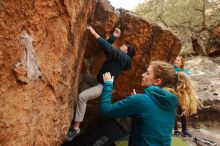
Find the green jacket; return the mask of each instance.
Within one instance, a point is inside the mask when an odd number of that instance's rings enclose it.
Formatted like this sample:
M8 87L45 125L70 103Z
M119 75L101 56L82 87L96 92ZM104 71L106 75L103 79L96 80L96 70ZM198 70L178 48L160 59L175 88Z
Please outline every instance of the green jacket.
M190 75L190 74L188 70L189 69L186 69L182 70L182 69L174 65L173 66L176 72L180 72L181 71L185 72L189 77Z
M144 89L144 94L136 94L114 103L112 103L112 95L113 83L109 81L105 82L101 97L100 109L103 116L111 118L128 117L126 116L132 117L132 124L129 142L129 146L170 146L171 142L172 129L174 128L175 115L177 104L177 100L176 96L168 92L157 86L150 86Z

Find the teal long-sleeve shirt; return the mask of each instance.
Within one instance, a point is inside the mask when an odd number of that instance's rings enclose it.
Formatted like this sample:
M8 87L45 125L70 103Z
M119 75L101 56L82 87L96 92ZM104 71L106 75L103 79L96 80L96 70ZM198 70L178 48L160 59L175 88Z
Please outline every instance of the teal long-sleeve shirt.
M128 116L132 118L132 124L129 142L129 146L170 146L171 140L172 129L174 125L176 106L177 108L177 98L172 94L168 92L157 86L152 86L145 88L143 94L136 94L128 97L115 103L112 103L112 95L113 83L109 81L104 82L104 86L101 97L100 109L103 116L111 118L127 117Z
M176 72L178 72L182 71L188 75L189 77L190 75L190 74L188 70L189 69L184 68L186 69L183 70L180 68L174 65L173 66Z

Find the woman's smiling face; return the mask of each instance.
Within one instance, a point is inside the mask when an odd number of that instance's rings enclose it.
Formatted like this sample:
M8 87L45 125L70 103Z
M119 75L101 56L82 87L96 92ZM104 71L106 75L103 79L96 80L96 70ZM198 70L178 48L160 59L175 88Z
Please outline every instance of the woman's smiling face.
M176 59L174 61L174 65L177 67L181 68L182 64L182 62L180 57L176 57Z

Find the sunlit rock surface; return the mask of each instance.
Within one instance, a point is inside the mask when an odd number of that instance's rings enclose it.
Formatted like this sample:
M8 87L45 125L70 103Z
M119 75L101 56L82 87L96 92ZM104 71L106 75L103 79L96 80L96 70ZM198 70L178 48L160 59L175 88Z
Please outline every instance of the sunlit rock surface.
M123 97L129 95L133 88L140 92L139 82L140 76L145 70L151 59L160 59L172 61L179 52L181 45L179 41L170 31L164 30L155 24L146 21L129 12L122 10L114 10L107 1L95 0L69 0L51 1L34 0L11 1L5 0L0 2L0 70L0 145L8 146L19 145L34 145L39 146L48 145L53 146L61 144L68 129L73 116L76 101L78 94L80 82L87 82L82 76L87 73L94 78L105 59L101 49L96 46L95 41L86 29L86 25L92 25L103 37L107 37L114 29L116 26L120 27L122 34L121 38L116 42L115 47L119 46L124 43L132 42L137 50L137 55L135 56L131 70L125 73L118 79L115 93L116 97ZM99 114L91 107L93 114L88 115ZM90 122L89 117L85 121ZM96 107L99 102L95 102Z
M197 94L199 99L203 102L204 106L203 108L199 110L198 114L195 115L189 118L189 127L192 127L198 129L205 129L214 135L213 137L219 138L220 134L220 81L220 61L219 57L215 59L206 57L198 56L196 57L188 58L186 62L186 66L189 70L191 74L191 78L193 82L195 90ZM220 143L220 139L218 139L218 143Z

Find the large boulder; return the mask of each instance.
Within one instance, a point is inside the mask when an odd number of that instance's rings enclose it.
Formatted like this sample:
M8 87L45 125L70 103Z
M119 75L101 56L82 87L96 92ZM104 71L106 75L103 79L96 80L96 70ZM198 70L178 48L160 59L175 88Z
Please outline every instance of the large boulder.
M94 78L105 59L103 55L102 50L95 45L95 41L86 29L86 25L92 25L104 38L111 33L117 25L122 31L122 35L115 45L118 46L127 42L132 42L137 49L137 54L134 59L132 69L121 76L117 82L116 94L119 97L129 95L133 87L139 91L141 91L138 80L145 70L151 59L160 59L172 62L180 50L181 45L179 41L171 32L140 18L129 12L124 10L115 10L106 0L74 0L47 1L37 0L9 1L5 0L0 2L0 39L1 43L0 50L0 80L1 84L0 91L0 145L8 146L17 145L35 145L39 146L46 145L60 145L62 142L68 129L73 116L76 101L78 94L80 80L83 74L88 73ZM86 81L82 77L82 82Z
M85 51L85 44L84 40L87 20L92 16L95 3L95 0L77 0L73 1L69 0L53 1L30 0L14 1L9 1L5 0L0 2L0 40L1 44L0 49L0 80L1 84L0 93L0 145L8 146L17 145L35 145L39 146L48 145L60 145L68 129L74 110L75 98L78 94L78 82L83 59L83 55Z
M217 132L219 135L220 129L220 123L219 125L220 118L220 114L219 116L220 110L220 62L216 61L214 62L212 58L211 58L199 56L196 57L188 58L186 62L186 66L189 70L191 74L191 78L194 85L194 87L199 99L203 104L203 106L196 115L192 116L189 120L189 124L191 127L198 128L202 128L208 130L213 133Z
M98 1L96 9L94 15L94 20L90 23L97 31L101 36L105 38L113 31L115 27L119 27L121 29L122 33L121 37L115 42L115 47L119 47L123 44L129 43L133 44L136 49L136 55L133 60L132 69L129 71L121 75L117 81L116 86L116 92L118 91L121 96L126 96L131 93L134 87L137 91L143 91L139 84L139 80L141 79L141 74L146 71L146 68L151 60L161 60L168 61L172 62L180 51L181 46L180 42L169 30L163 29L157 25L151 22L146 21L133 13L122 9L116 10L112 7L107 7L105 1ZM103 63L105 59L102 49L97 46L94 39L90 34L86 48L87 48L85 56L85 64L84 68L86 73L91 75L95 77Z
M106 1L98 1L94 14L95 17L93 19L90 23L97 31L102 37L106 38L113 31L115 27L119 27L121 29L122 33L121 37L115 42L114 46L117 47L125 43L132 43L136 49L136 55L133 60L131 70L125 72L121 74L117 80L115 89L113 92L113 100L116 101L124 98L130 95L134 88L138 94L143 92L143 87L140 86L141 74L145 72L148 65L151 60L162 60L172 62L178 54L180 50L181 45L179 41L170 31L166 30L151 22L147 21L143 19L131 12L122 9L116 10L110 6L106 6ZM102 49L97 46L93 37L89 34L87 43L85 56L80 87L80 91L81 91L92 86L95 78L105 59ZM87 110L84 122L81 125L81 131L84 131L94 127L98 122L98 125L100 121L99 108L99 97L98 100L92 101L87 102ZM130 121L126 119L124 120L119 119L120 123L127 130L129 130Z

